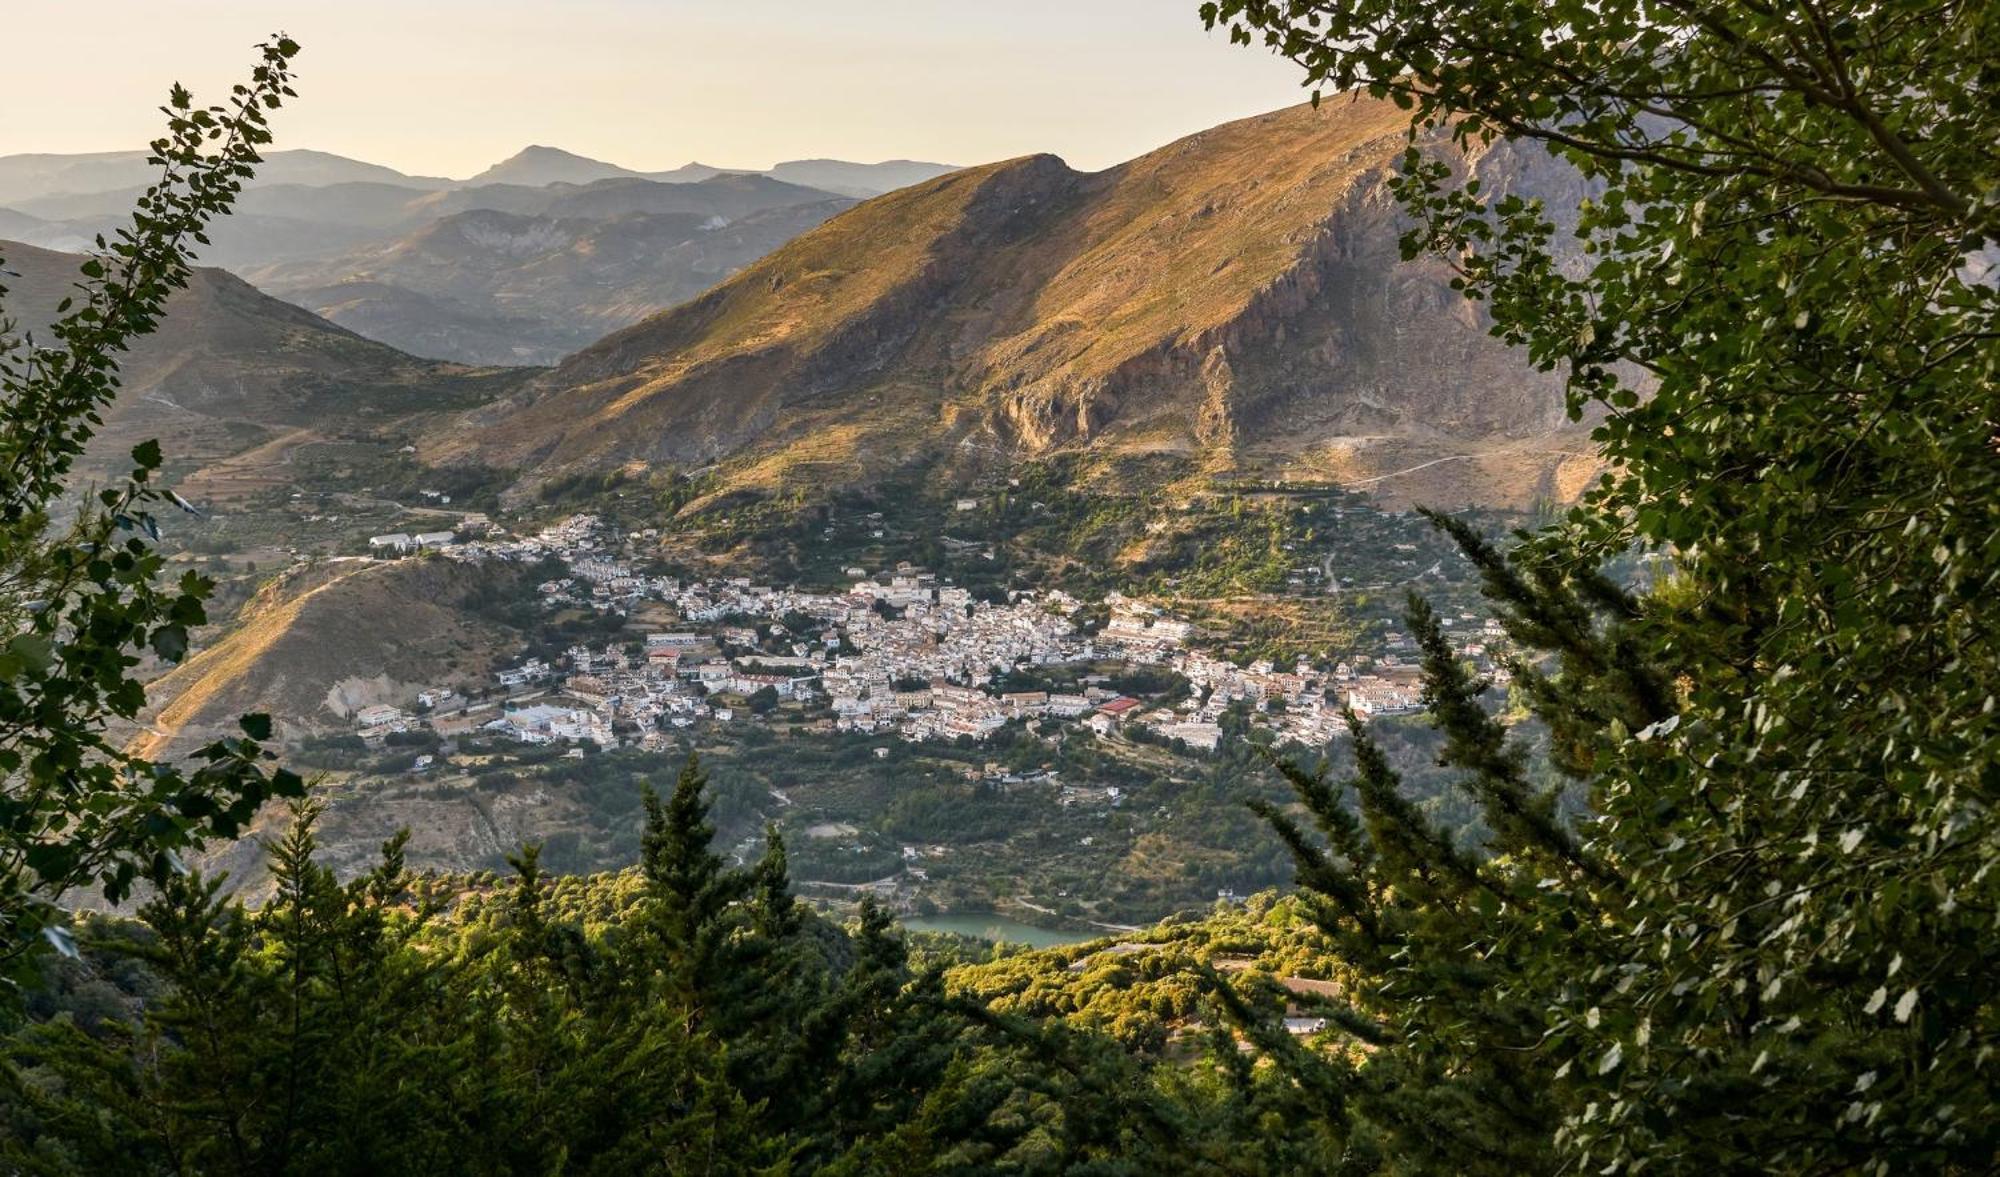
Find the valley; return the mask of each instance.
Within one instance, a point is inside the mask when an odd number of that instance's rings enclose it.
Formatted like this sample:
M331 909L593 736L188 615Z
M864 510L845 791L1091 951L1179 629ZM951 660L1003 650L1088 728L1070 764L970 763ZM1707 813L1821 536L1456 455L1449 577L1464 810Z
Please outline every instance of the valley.
M992 914L1076 929L1140 924L1288 878L1287 853L1245 801L1287 797L1266 755L1345 757L1344 707L1364 717L1427 807L1472 821L1437 769L1399 616L1410 591L1436 602L1507 713L1505 654L1464 559L1410 505L1448 506L1495 535L1567 503L1599 469L1584 425L1567 423L1556 382L1491 340L1433 264L1399 259L1396 215L1379 188L1401 142L1392 107L1356 100L1229 123L1098 174L1041 156L933 175L889 170L894 192L863 192L866 168L641 174L538 148L465 182L358 179L251 187L245 216L306 215L349 236L306 253L252 255L250 237L219 237L216 252L258 287L205 270L170 340L138 356L95 460L105 473L141 432L163 437L175 486L201 513L167 522L171 564L217 578L222 592L194 658L158 679L136 749L171 758L230 731L243 711L269 711L290 759L319 779L326 853L351 872L399 825L412 829L412 864L455 872L495 872L527 840L559 871L602 871L632 859L641 785L668 781L692 752L712 771L720 842L751 858L767 822L788 840L801 893L840 906L869 891L907 916ZM1511 191L1562 192L1533 153L1501 147L1461 164ZM53 301L64 256L23 248L32 306ZM218 859L252 892L264 885L254 842Z
M540 841L551 868L592 872L630 860L641 784L668 780L692 751L711 771L721 840L748 855L766 822L788 837L801 894L844 904L866 889L905 914L1002 911L1065 927L1136 923L1282 881L1287 859L1243 800L1284 795L1258 750L1341 756L1343 704L1366 717L1415 782L1442 791L1415 702L1413 647L1393 618L1407 588L1458 607L1464 653L1503 679L1501 642L1480 618L1467 568L1428 524L1329 488L1233 497L1179 522L1194 532L1256 520L1267 545L1254 564L1216 566L1164 556L1177 575L1087 574L1055 538L1114 525L1059 520L1072 507L1026 497L1044 484L1015 478L984 499L855 501L813 512L801 562L782 544L760 557L752 540L777 529L734 521L712 536L660 527L647 509L600 490L605 516L571 515L511 539L489 519L455 530L444 505L343 520L349 537L279 553L281 571L215 644L165 681L148 751L162 753L225 734L246 707L271 709L301 769L321 773L330 859L354 869L400 824L413 828L412 862L455 871L498 871L520 840ZM260 878L255 852L238 847L225 861L240 880ZM246 554L211 550L196 566L226 571ZM1198 570L1202 598L1173 595ZM1319 581L1331 567L1343 586L1337 599ZM413 551L415 531L434 527L429 550ZM362 540L353 528L400 527ZM226 534L235 516L206 522Z
M0 1173L105 1174L1309 1175L1972 1174L2000 1171L2000 462L2000 129L1993 6L1876 4L1199 3L451 5L299 0L289 4L18 5L9 13L0 216Z

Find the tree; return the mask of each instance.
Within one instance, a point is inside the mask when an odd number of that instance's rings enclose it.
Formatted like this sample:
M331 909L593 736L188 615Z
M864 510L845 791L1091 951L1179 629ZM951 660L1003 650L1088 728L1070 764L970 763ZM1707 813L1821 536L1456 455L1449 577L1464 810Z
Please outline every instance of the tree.
M222 879L172 875L135 923L104 916L81 925L82 960L50 961L100 984L137 964L147 994L86 1026L72 1003L0 1040L0 1168L35 1173L549 1172L739 1173L1313 1171L1323 1132L1250 1150L1214 1133L1295 1119L1304 1102L1284 1076L1245 1064L1247 1095L1195 1085L1185 1060L1165 1058L1166 1026L1111 992L1093 1014L1122 1009L1120 1030L1149 1044L1142 1057L1086 1025L1001 1014L949 988L937 963L918 971L887 910L866 899L849 928L829 923L790 896L782 843L768 830L763 856L747 871L725 866L710 846L697 766L690 764L669 801L651 806L644 869L584 879L547 876L533 845L513 856L514 877L413 875L403 868L401 835L385 844L380 867L345 885L313 857L317 805L302 805L269 850L275 897L255 910L223 897ZM1075 980L1059 958L1041 958L1034 968L1059 987ZM693 934L672 935L675 918L695 914ZM1226 1059L1239 1054L1228 1034L1215 1035ZM1192 1002L1195 985L1159 978ZM1171 1000L1162 1008L1185 1018L1193 1005Z
M691 753L678 777L673 792L664 806L649 785L643 791L644 824L640 867L659 905L661 934L680 951L706 950L720 933L718 925L721 914L745 890L745 880L726 869L711 847L714 831L708 821L707 778L696 755Z
M715 1172L757 1172L781 1151L725 1078L718 1042L688 1024L684 1007L634 986L653 961L642 939L605 942L566 918L530 847L517 856L514 884L484 911L458 897L470 925L454 929L438 918L445 905L401 868L401 835L386 845L380 867L345 886L313 860L316 806L305 806L270 852L277 896L255 912L218 898L221 881L175 875L143 912L146 936L114 951L137 953L168 987L134 1024L110 1023L95 1037L63 1018L30 1028L7 1041L8 1065L0 1076L0 1158L13 1170L58 1173L531 1171L681 1172L700 1162Z
M2000 122L1989 94L2000 31L1982 6L1908 1L1777 6L1676 0L1521 6L1493 0L1226 1L1204 5L1205 20L1300 62L1314 86L1363 89L1411 109L1413 144L1394 187L1412 221L1404 251L1445 256L1503 337L1569 379L1571 414L1591 420L1610 469L1580 506L1504 555L1456 524L1512 634L1533 656L1513 668L1535 712L1552 728L1556 764L1588 790L1593 819L1571 835L1521 783L1499 736L1466 708L1463 678L1427 665L1437 720L1498 838L1496 857L1459 864L1375 782L1360 841L1342 827L1333 793L1300 788L1324 832L1292 837L1304 876L1326 897L1329 933L1405 938L1377 976L1394 1001L1365 1011L1413 1097L1439 1077L1484 1123L1494 1167L1552 1141L1562 1164L1595 1169L1978 1170L1994 1160L2000 1017L1988 978L2000 970L2000 826L1996 826L2000 467L1994 458ZM1545 148L1582 174L1592 195L1575 216L1463 181L1444 144L1486 149ZM1350 1120L1356 1136L1414 1141L1413 1123L1379 1108ZM1657 571L1634 590L1595 571L1635 548ZM1408 878L1445 888L1419 901Z
M167 133L150 146L160 177L140 198L132 221L83 264L76 295L63 301L44 337L28 336L14 318L0 318L0 628L8 635L0 650L0 976L16 984L42 935L68 949L56 902L74 889L96 886L109 901L125 900L141 878L161 884L179 869L179 854L210 836L234 836L266 799L302 790L297 776L268 766L269 718L246 716L241 737L220 740L196 752L188 768L156 763L122 748L112 730L135 720L145 700L135 669L148 651L169 662L182 658L214 583L193 571L163 585L155 507L188 505L153 482L163 459L156 441L134 448L130 476L80 503L68 524L56 523L73 468L118 390L118 356L159 324L170 293L187 285L194 245L205 244L204 227L227 211L270 139L266 115L289 96L294 42L281 36L260 47L261 61L227 104L202 108L177 84L166 105Z

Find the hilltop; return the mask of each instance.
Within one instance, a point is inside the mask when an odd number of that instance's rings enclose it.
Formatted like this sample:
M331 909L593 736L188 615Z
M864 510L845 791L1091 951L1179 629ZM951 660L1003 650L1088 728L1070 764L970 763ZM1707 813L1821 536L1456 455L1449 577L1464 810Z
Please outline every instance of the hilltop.
M246 282L218 269L196 268L187 287L173 295L159 332L140 341L120 362L122 392L109 408L87 460L85 474L121 471L133 444L158 437L176 470L192 471L283 437L305 433L360 434L480 402L513 375L421 360L352 333L294 305L260 293ZM8 271L5 309L28 331L45 325L74 283L83 257L0 241Z
M1541 496L1567 498L1595 461L1565 427L1558 381L1493 340L1439 263L1399 259L1400 218L1382 182L1405 148L1406 115L1388 103L1345 98L1222 125L1100 173L1080 173L1044 154L963 170L870 200L803 235L703 296L608 337L429 442L432 459L514 467L530 485L559 475L638 464L692 468L721 463L720 488L770 493L864 483L900 471L962 482L1026 458L1083 453L1094 477L1114 480L1137 460L1164 459L1190 477L1290 477L1369 485L1390 495L1519 504ZM1537 152L1502 146L1461 161L1495 190L1569 198L1569 178Z
M642 178L639 173L550 146L532 145L464 181L465 186L472 187L491 184L514 184L539 187L557 183L584 184L608 178Z

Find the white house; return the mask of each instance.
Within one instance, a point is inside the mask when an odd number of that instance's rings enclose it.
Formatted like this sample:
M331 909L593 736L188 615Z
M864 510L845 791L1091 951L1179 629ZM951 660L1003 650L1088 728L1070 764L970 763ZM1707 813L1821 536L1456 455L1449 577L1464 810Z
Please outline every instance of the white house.
M551 667L543 660L538 658L529 660L518 667L502 670L496 676L500 686L510 688L545 679L551 675Z
M358 709L354 714L355 722L365 735L392 730L405 730L409 721L409 716L398 708L385 704L373 704Z

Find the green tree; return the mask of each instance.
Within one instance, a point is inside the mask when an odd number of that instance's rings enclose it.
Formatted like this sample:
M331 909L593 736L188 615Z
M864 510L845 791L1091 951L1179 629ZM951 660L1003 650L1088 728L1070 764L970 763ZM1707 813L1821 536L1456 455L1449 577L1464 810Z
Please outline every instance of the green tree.
M726 929L722 918L730 905L744 894L748 882L740 873L729 871L711 846L714 830L708 821L707 778L696 755L690 754L667 801L663 805L649 785L643 790L644 826L641 844L641 869L655 903L658 932L692 978L710 966Z
M379 868L345 886L313 859L316 806L306 806L270 852L276 897L257 912L218 898L221 881L176 875L141 913L149 935L130 947L169 988L131 1024L112 1022L94 1037L61 1017L14 1037L0 1093L0 1158L14 1171L61 1173L603 1172L754 1172L782 1149L727 1080L717 1042L688 1023L685 1007L644 986L651 962L643 938L606 942L564 917L531 848L518 857L513 886L459 930L438 920L444 904L417 893L401 863L401 836L387 844Z
M1300 787L1323 833L1291 840L1334 933L1356 947L1387 936L1365 1015L1385 1044L1376 1073L1416 1103L1449 1097L1489 1167L1767 1171L1987 1169L1996 1154L1996 1065L2000 831L1994 812L2000 724L1991 698L2000 674L2000 464L1994 461L2000 114L1990 95L2000 35L1988 6L1928 2L1765 4L1682 0L1524 6L1490 0L1226 1L1204 5L1207 22L1295 59L1315 86L1364 89L1412 110L1413 145L1395 189L1412 220L1405 251L1440 253L1504 338L1569 379L1571 413L1592 423L1610 469L1581 505L1504 557L1456 526L1527 659L1513 672L1551 732L1556 765L1587 789L1594 817L1572 835L1525 786L1500 734L1475 715L1460 672L1427 664L1436 716L1496 839L1493 858L1458 862L1363 763L1361 836L1342 827L1336 794ZM1581 175L1591 195L1574 216L1463 178L1444 143L1507 153L1538 144ZM1345 1086L1356 1141L1391 1138L1385 1164L1421 1145L1416 1120L1381 1105L1363 1110ZM1594 570L1636 548L1657 573L1634 592Z
M187 504L154 483L163 456L152 440L133 449L130 476L79 503L68 523L57 523L72 471L118 390L118 356L159 324L170 293L187 285L193 253L210 221L227 212L270 138L266 115L289 97L294 41L277 37L260 47L261 61L224 106L196 107L188 91L175 85L164 109L168 132L150 146L160 176L140 198L130 226L102 238L44 336L29 338L14 318L0 318L0 632L0 819L0 978L16 984L33 966L25 959L43 934L67 948L56 902L75 889L95 886L110 901L124 900L141 879L161 884L180 868L177 855L211 836L233 836L267 798L301 791L297 776L266 764L270 722L259 715L243 720L244 735L201 748L187 768L157 763L123 749L115 732L135 720L145 700L135 669L148 651L170 662L182 658L214 583L194 571L162 584L155 507Z
M772 833L753 867L734 870L712 853L699 800L700 769L690 766L673 801L655 804L647 848L656 869L583 879L546 876L532 845L515 856L513 879L417 877L403 869L401 836L388 842L378 868L344 885L315 856L316 805L302 805L269 853L276 893L258 910L222 898L222 881L174 875L133 924L101 918L84 924L83 959L62 967L109 977L141 964L152 996L86 1024L63 1011L0 1040L0 1169L34 1173L625 1172L1254 1173L1315 1168L1324 1130L1245 1148L1215 1130L1272 1124L1305 1106L1284 1076L1245 1064L1243 1094L1163 1057L1165 1025L1115 994L1091 998L1094 1015L1113 1011L1142 1054L1087 1026L998 1014L950 988L935 964L913 972L910 951L886 910L868 900L847 928L824 921L789 895L782 843ZM1174 1017L1195 1012L1196 986L1170 969L1147 971L1166 992L1146 1004ZM663 931L673 912L698 912L714 957L701 961ZM1080 979L1047 958L995 984L1067 987ZM1216 1043L1234 1061L1236 1040L1220 1032ZM730 902L687 901L729 892Z

